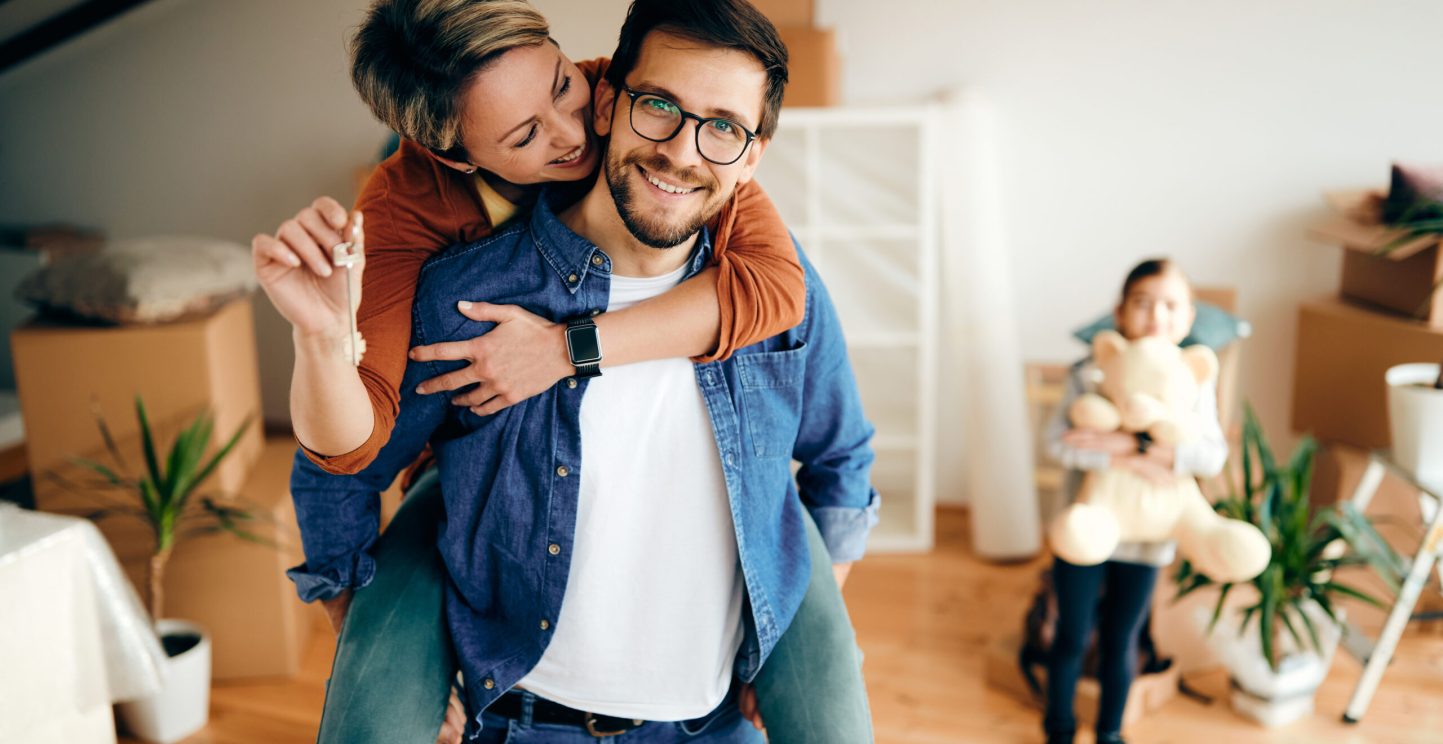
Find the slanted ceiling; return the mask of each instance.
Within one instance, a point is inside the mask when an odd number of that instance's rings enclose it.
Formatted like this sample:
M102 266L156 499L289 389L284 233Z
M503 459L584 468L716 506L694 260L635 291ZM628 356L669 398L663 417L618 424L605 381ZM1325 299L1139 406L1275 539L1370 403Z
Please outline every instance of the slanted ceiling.
M0 74L34 57L59 46L150 0L0 0Z

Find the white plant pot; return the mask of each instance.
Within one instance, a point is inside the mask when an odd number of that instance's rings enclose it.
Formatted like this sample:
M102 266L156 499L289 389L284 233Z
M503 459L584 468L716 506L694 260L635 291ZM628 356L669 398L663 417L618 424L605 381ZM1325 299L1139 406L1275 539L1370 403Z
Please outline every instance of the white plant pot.
M205 726L208 720L211 673L211 645L209 636L199 626L180 620L162 619L157 622L157 631L162 637L174 633L193 633L200 636L199 642L178 655L168 658L161 688L156 694L117 705L120 715L127 728L138 738L158 744L172 744L194 733Z
M1388 385L1388 405L1393 457L1397 463L1414 474L1420 483L1438 490L1443 490L1443 391L1432 387L1439 375L1439 364L1420 364L1396 365L1387 371L1385 378Z
M1208 645L1229 672L1232 689L1230 700L1236 712L1267 727L1283 726L1313 713L1316 691L1326 677L1343 632L1318 606L1309 604L1304 608L1317 630L1322 647L1321 654L1308 647L1298 648L1287 634L1278 642L1281 658L1277 670L1271 669L1262 653L1258 622L1256 616L1246 634L1239 638L1236 628L1242 614L1233 609L1234 623L1221 622L1208 638ZM1201 610L1196 618L1204 628L1212 613ZM1236 608L1244 605L1229 602L1230 607Z

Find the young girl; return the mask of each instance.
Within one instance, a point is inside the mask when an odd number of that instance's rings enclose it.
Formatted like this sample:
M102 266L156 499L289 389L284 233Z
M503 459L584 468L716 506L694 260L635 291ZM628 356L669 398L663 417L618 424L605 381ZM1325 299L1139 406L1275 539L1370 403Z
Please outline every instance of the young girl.
M1073 708L1074 694L1095 617L1098 621L1100 701L1096 725L1098 743L1121 743L1122 716L1137 663L1138 632L1147 615L1158 569L1173 562L1173 543L1123 543L1104 564L1083 567L1056 558L1053 572L1059 617L1048 668L1047 703L1044 726L1049 744L1072 743L1076 725ZM1211 476L1222 470L1228 447L1218 423L1215 385L1207 384L1199 395L1196 412L1204 425L1201 437L1174 447L1159 445L1143 447L1132 433L1070 430L1066 412L1076 398L1095 389L1091 358L1075 363L1070 372L1067 391L1045 433L1051 455L1069 469L1066 486L1069 497L1075 497L1084 471L1126 468L1146 478L1161 480L1176 475ZM1188 278L1169 260L1155 259L1142 262L1128 274L1113 316L1118 331L1129 340L1155 336L1179 344L1189 333L1196 313Z

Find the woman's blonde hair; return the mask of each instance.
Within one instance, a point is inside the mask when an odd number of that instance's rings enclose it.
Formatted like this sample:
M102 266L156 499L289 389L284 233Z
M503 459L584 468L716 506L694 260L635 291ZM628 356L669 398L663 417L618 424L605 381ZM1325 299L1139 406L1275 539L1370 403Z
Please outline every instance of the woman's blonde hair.
M549 42L549 27L545 18L525 0L377 0L350 42L353 85L377 118L400 135L454 160L469 161L461 139L461 94L471 80L508 50Z

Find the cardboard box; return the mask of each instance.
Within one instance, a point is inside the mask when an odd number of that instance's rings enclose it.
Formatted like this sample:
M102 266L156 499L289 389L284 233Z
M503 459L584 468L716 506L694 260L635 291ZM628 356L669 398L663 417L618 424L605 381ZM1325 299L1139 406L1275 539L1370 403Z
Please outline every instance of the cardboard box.
M35 319L11 332L11 343L22 415L25 426L28 464L34 481L37 509L56 511L75 499L51 479L50 474L76 474L71 458L84 456L109 463L96 422L96 410L102 413L122 452L138 468L141 454L133 399L143 397L152 426L161 437L160 448L168 449L170 437L206 408L213 412L217 447L249 418L248 431L208 483L212 489L234 492L242 486L263 445L259 379L251 301L247 298L230 303L206 316L168 324L120 327L72 325Z
M813 0L752 0L752 5L762 12L775 25L779 27L788 26L812 26L814 15L814 5Z
M1406 233L1377 224L1365 224L1345 216L1337 216L1312 229L1312 237L1344 246L1341 291L1343 296L1408 317L1426 321L1431 327L1443 329L1443 250L1439 245L1443 237L1431 235L1404 241ZM1395 247L1380 255L1379 251L1396 243Z
M212 675L216 680L295 675L313 635L314 616L321 608L301 602L285 570L304 561L288 484L296 442L287 436L267 439L259 457L237 500L259 516L253 531L274 544L258 544L224 533L192 538L178 544L170 560L165 588L165 615L195 621L212 635ZM126 561L124 566L133 579L143 576L144 562Z
M1443 329L1432 328L1421 322L1368 310L1334 298L1304 303L1300 308L1295 354L1292 426L1299 433L1311 433L1322 442L1347 444L1364 449L1384 448L1390 445L1384 376L1387 369L1397 364L1443 360Z
M1022 673L1018 658L1020 640L1015 636L996 641L988 646L985 662L985 677L988 685L1040 710L1045 706L1045 698L1034 693ZM1178 688L1179 674L1175 666L1161 673L1137 676L1131 687L1123 718L1123 728L1130 726L1149 712L1159 709L1175 696ZM1079 730L1091 728L1095 724L1101 689L1096 678L1084 677L1078 681L1075 704ZM1046 690L1046 669L1039 665L1033 671L1042 690Z
M789 81L785 92L784 107L822 107L839 105L841 98L841 60L837 45L836 33L832 30L798 26L785 26L778 29L789 55Z

